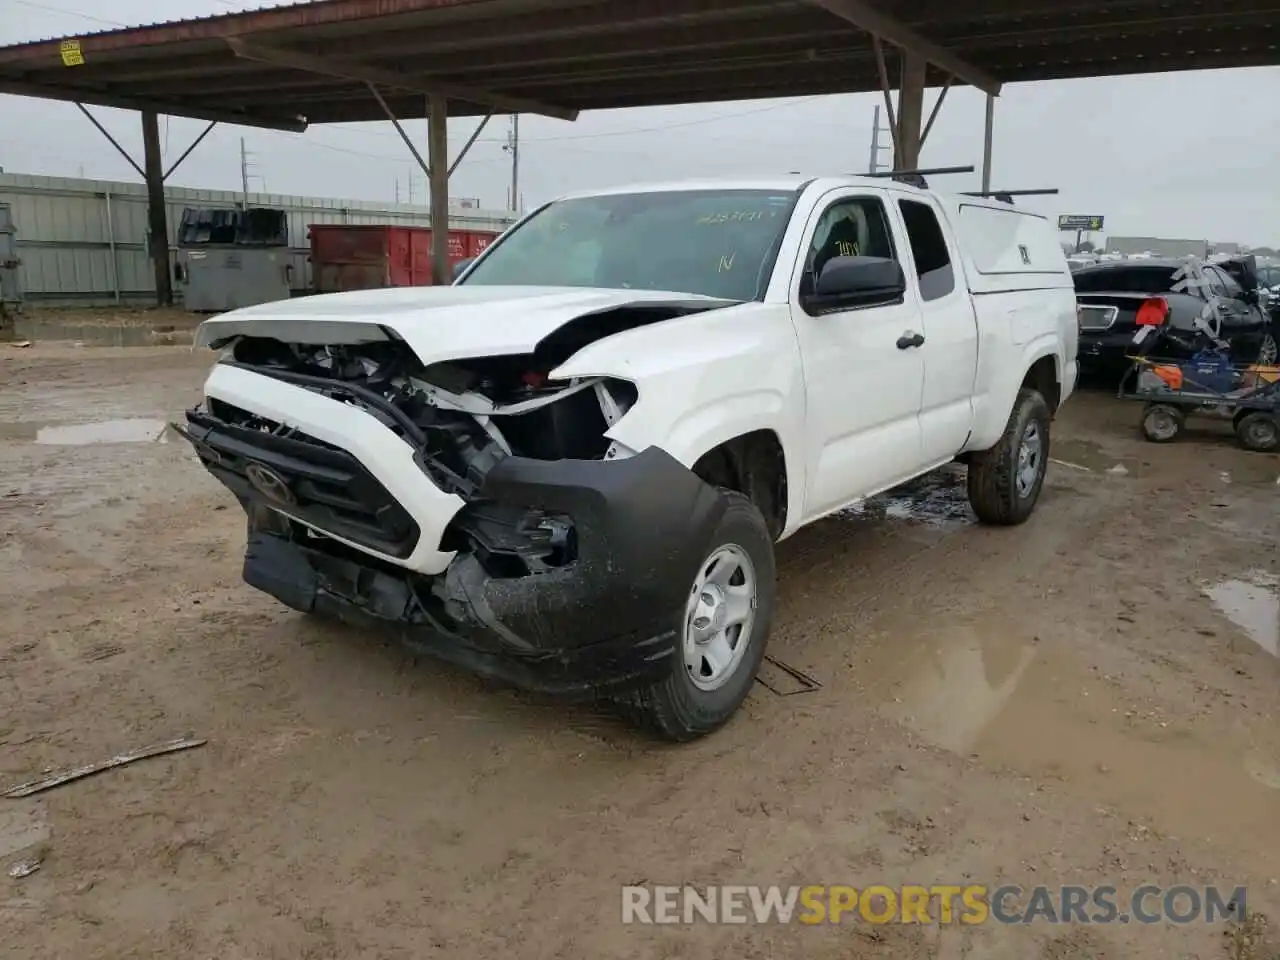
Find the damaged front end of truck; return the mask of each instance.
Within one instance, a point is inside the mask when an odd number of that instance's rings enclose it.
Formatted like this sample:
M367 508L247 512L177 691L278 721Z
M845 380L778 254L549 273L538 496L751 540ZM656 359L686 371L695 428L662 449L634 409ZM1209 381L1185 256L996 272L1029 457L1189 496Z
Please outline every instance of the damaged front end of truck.
M724 496L658 447L632 451L606 434L639 401L636 384L609 376L553 380L554 370L587 344L623 330L723 305L712 301L634 305L574 319L520 354L456 358L425 364L397 332L381 326L307 343L307 331L284 325L268 337L260 326L225 324L208 344L221 351L202 404L189 411L182 430L206 468L237 497L249 518L244 579L294 609L395 628L405 642L484 674L561 695L659 682L679 659L678 638L689 584L724 508Z

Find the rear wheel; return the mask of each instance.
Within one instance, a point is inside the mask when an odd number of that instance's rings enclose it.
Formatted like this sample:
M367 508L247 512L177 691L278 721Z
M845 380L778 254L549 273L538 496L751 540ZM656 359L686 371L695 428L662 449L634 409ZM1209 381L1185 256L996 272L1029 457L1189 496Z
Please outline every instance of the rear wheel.
M1249 450L1260 452L1275 452L1280 449L1280 417L1271 413L1256 411L1239 418L1236 427L1236 433L1242 445Z
M1265 334L1261 345L1257 362L1261 365L1266 366L1276 365L1280 360L1280 347L1278 347L1275 335L1271 333Z
M1023 388L1019 392L1004 433L998 442L990 449L972 454L968 470L968 492L970 504L981 522L997 525L1015 525L1024 522L1032 513L1041 491L1048 464L1051 414L1044 397L1035 389Z
M1144 437L1149 441L1156 443L1168 443L1177 439L1181 432L1185 423L1185 412L1178 407L1168 404L1150 404L1145 408L1141 427Z
M619 694L614 701L630 720L666 739L681 742L696 739L722 726L740 706L754 682L771 628L776 592L773 542L762 514L746 496L726 491L729 505L712 539L709 550L692 581L681 610L675 612L679 642L677 661L666 680L644 689Z

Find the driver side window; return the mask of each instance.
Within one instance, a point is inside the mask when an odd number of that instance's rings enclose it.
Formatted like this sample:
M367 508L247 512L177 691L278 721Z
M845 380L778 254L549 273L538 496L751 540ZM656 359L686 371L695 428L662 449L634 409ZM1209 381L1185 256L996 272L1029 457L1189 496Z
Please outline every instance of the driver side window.
M810 287L827 262L838 256L868 256L897 260L885 206L879 199L871 197L858 197L839 200L829 206L818 221L806 257L806 268L801 288Z

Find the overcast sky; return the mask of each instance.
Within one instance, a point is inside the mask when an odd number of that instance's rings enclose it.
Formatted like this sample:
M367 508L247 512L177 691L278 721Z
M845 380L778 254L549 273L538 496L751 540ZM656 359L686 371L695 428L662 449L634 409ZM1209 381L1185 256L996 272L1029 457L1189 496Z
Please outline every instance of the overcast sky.
M1280 101L1280 70L1272 68L1009 85L997 102L993 186L1003 188L1058 187L1061 195L1024 203L1047 213L1104 214L1108 232L1280 245L1280 134L1273 106ZM589 113L570 123L532 116L521 117L520 191L527 206L566 191L644 180L783 172L863 172L868 166L873 114L878 93ZM389 123L322 126L301 135L218 126L174 175L173 184L239 190L241 137L251 155L251 190L357 199L394 200L425 197L423 177ZM0 166L9 172L131 180L137 176L73 105L0 95ZM274 5L270 0L0 0L0 44ZM972 89L952 90L923 152L923 165L981 164L984 97ZM453 195L479 198L486 207L506 207L511 173L509 155L502 150L510 120L496 117L450 180ZM104 125L141 158L139 123L133 113L93 108ZM175 159L204 124L175 118L161 123L167 158ZM450 145L459 150L476 122L464 119L450 123ZM976 177L944 177L933 185L956 190L976 188ZM425 144L425 123L407 125L418 143Z

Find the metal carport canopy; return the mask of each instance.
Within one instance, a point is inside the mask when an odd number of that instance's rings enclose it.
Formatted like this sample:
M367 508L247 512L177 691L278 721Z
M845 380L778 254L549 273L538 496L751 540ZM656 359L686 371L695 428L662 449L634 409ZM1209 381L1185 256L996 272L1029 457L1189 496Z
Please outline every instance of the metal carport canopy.
M1208 68L1272 65L1280 61L1280 0L1218 0L1214 3L1159 0L914 0L339 0L317 2L0 47L0 92L142 111L147 148L151 150L156 113L291 130L321 123L431 117L432 206L448 207L444 117L527 111L571 120L584 110L880 90L889 84L884 45L900 50L899 152L909 165L919 151L924 86L970 84L995 95L1008 82ZM157 148L147 164L149 186L161 191ZM436 231L441 253L446 231Z

